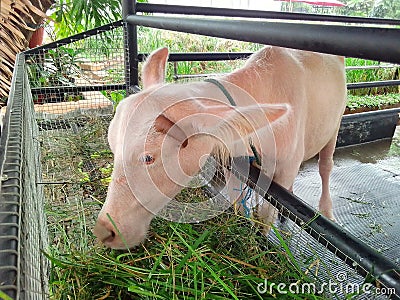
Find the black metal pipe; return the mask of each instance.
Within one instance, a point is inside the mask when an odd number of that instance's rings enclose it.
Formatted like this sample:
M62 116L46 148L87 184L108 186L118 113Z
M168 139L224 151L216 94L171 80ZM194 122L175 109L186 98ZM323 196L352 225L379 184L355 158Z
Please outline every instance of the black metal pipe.
M268 178L260 169L250 164L249 166L248 158L234 158L234 169L238 171L241 175L248 179L248 184L254 188L259 188L263 191L269 191L262 196L268 201L269 197L280 200L272 203L277 209L283 212L285 209L289 211L285 216L289 218L312 236L320 243L350 266L355 269L363 276L371 275L386 286L395 288L397 297L400 295L400 268L381 254L367 245L335 223L320 215L316 217L316 213L314 209L299 198ZM269 187L267 183L271 183Z
M125 43L125 47L124 52L126 65L125 70L125 81L127 88L127 95L134 94L134 87L139 85L138 64L139 64L138 57L137 30L136 24L131 23L127 22L127 17L136 14L136 0L122 0L122 12L126 34L124 35Z
M277 22L266 22L223 20L199 19L131 15L126 17L127 23L163 29L211 36L285 47L346 56L390 62L395 63L400 63L400 30L389 28L362 27L331 25L300 24Z
M88 37L96 35L100 32L108 31L122 26L122 20L120 20L112 23L101 26L72 36L62 39L34 48L27 50L23 52L26 56L47 52L48 50L57 48L61 46L69 44Z
M368 88L377 87L392 86L396 86L400 85L400 80L385 80L383 81L374 81L368 82L348 83L347 85L347 89L353 89Z
M254 53L248 52L229 52L227 53L170 53L168 61L170 62L191 61L216 61L227 60L246 59ZM347 89L356 89L378 87L391 86L395 86L400 85L400 80L386 80L382 81L361 82L353 83L347 83ZM149 54L140 53L138 56L138 61L143 62ZM207 74L200 74L199 77L207 76Z
M37 87L31 89L32 95L44 94L59 93L87 92L95 91L116 90L126 90L126 84L107 84L105 85L77 86L70 86L48 87ZM365 82L351 83L347 84L347 89L356 89L378 87L391 86L395 86L400 85L400 80L389 80L385 81L379 81ZM191 59L187 60L182 56L179 55L177 58L173 58L170 62L179 61L191 61ZM205 56L204 58L198 57L193 60L206 61L211 61ZM195 75L192 77L205 77L213 74L200 74L199 75ZM141 54L138 56L140 61L144 60L145 55ZM139 91L134 86L135 93ZM238 56L238 58L246 58L244 57ZM211 60L220 60L212 58ZM228 60L226 57L222 60ZM207 54L213 54L212 52ZM190 56L190 53L187 54Z
M80 86L69 86L47 87L43 87L31 88L31 91L32 95L45 94L57 93L58 94L68 93L81 92L104 91L105 90L126 90L126 85L124 84L109 84L107 85L102 85Z
M199 53L193 52L191 53L171 53L170 52L168 62L191 61L215 61L228 60L245 59L254 53L248 52L236 52L204 53ZM144 61L149 54L144 54L140 53L138 56L138 61Z
M288 20L315 21L352 23L375 24L396 25L400 25L400 20L391 19L375 18L352 17L346 16L323 15L317 14L295 13L268 11L234 9L224 8L204 7L188 6L172 5L137 3L137 12L152 13L177 14L190 15L201 15L212 16L231 17L277 19Z

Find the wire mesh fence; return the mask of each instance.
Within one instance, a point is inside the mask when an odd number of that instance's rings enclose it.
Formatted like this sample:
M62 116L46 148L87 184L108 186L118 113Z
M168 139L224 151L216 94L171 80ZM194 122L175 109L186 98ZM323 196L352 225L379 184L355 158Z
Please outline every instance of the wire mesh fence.
M49 262L43 257L42 250L48 248L47 237L47 226L45 217L43 191L37 183L41 176L40 155L39 145L36 139L38 133L33 113L29 83L26 73L24 55L20 54L17 58L8 108L8 113L5 121L1 139L2 150L1 155L2 167L1 171L0 216L0 290L15 299L46 299L48 292L48 282Z
M126 95L124 89L115 89L125 87L124 31L122 26L99 30L90 36L80 36L59 47L33 54L27 59L27 68L32 87L35 116L39 134L37 138L41 146L42 177L40 183L43 187L47 205L48 220L50 231L50 243L62 245L60 230L68 235L74 235L80 230L87 231L94 226L96 214L104 200L97 198L100 193L104 196L111 170L112 159L106 140L108 125L111 119L114 106ZM78 226L74 216L76 212L85 220L87 227Z
M11 155L10 162L13 170L12 175L7 175L9 168L7 163L2 166L1 237L1 283L0 290L16 299L48 299L50 290L48 285L49 263L42 252L48 250L48 240L52 244L62 244L57 226L67 230L77 230L74 225L74 217L77 211L94 219L96 214L91 208L93 200L83 208L82 201L88 202L88 194L93 192L85 183L89 180L102 181L101 167L109 167L110 156L102 152L106 148L106 130L113 111L113 103L120 101L125 95L124 32L119 23L84 36L80 36L42 48L38 52L20 55L15 68L13 91L7 108L9 116L4 121L2 136L2 146L5 158ZM69 206L70 217L64 217ZM94 157L98 157L102 161L97 163ZM11 176L16 183L10 185ZM88 221L88 228L94 224ZM64 215L60 222L60 214Z

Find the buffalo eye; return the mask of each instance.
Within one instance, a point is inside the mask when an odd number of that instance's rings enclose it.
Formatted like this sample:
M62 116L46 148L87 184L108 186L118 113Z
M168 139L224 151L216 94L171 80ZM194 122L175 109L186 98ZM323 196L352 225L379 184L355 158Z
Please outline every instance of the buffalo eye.
M148 165L153 163L154 161L154 157L150 154L146 153L142 155L139 160L143 163Z

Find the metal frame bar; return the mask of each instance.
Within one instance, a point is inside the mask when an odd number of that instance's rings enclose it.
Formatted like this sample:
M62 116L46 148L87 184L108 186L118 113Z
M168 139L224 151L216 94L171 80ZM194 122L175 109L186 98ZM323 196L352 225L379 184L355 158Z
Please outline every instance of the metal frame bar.
M338 22L345 23L377 24L392 25L400 25L400 20L392 19L354 17L326 15L314 14L298 13L278 12L270 11L252 10L234 9L222 8L206 7L188 6L172 5L137 3L137 12L152 13L174 14L191 15L216 16L225 17L256 18L289 20L310 21Z
M96 35L100 32L104 31L108 31L122 26L123 22L120 20L112 23L89 30L66 38L37 47L27 50L23 52L27 58L31 55L42 53L44 53L51 49L54 49L61 46L69 44L88 37Z
M162 29L238 40L298 49L340 55L349 56L395 63L400 63L400 30L391 28L365 27L296 23L243 21L183 18L171 17L130 15L126 17L127 23Z
M353 89L370 88L376 87L395 86L400 86L400 80L386 80L384 81L376 81L366 82L348 83L347 85L347 89L349 90Z
M400 290L400 275L399 268L389 260L348 232L335 223L320 215L316 218L315 211L313 208L278 184L274 182L256 167L251 164L249 165L248 158L234 158L234 168L238 171L240 175L248 179L248 184L254 188L269 192L262 195L265 200L269 201L268 195L275 199L280 199L272 204L280 211L285 211L281 208L285 208L292 213L284 215L301 227L329 250L334 253L347 264L358 271L363 276L371 275L378 281L382 283L386 286L395 288L398 293ZM269 186L265 184L271 183ZM353 265L355 261L357 265Z
M24 87L23 76L23 54L17 54L12 83L12 88L9 96L10 102L8 103L9 107L6 114L4 130L1 136L0 147L3 151L0 152L0 160L1 164L0 177L0 254L0 290L14 299L19 298L21 288L20 283L20 271L19 258L21 254L19 237L21 206L20 208L22 181L22 174L21 170L23 163L22 158L24 118L23 102L23 95L22 91Z
M126 35L124 35L125 43L125 53L126 71L125 82L127 87L126 91L128 95L135 93L139 84L138 66L139 62L138 57L137 31L137 25L127 22L127 18L131 15L136 15L136 0L122 0L122 12L124 24L126 31Z
M204 53L193 52L189 53L170 53L168 60L169 62L190 61L214 61L229 60L244 59L248 57L254 53L248 52L230 52L208 53ZM149 54L140 53L138 56L139 61L143 62Z
M57 93L81 92L103 91L106 90L125 90L127 85L123 84L109 84L107 85L103 85L81 86L69 86L43 87L31 88L32 95L44 94Z

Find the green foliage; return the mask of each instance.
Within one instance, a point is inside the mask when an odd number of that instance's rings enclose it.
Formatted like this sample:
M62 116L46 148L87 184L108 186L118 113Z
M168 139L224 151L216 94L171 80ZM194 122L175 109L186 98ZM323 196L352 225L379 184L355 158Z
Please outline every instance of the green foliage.
M252 52L256 51L262 47L262 45L251 43L230 40L184 33L178 33L174 32L149 28L139 27L138 32L138 48L140 53L149 53L160 47L168 47L171 52ZM237 60L233 61L201 62L198 61L188 62L179 62L172 64L168 64L167 75L167 81L173 81L175 73L180 75L208 74L229 72L243 65L243 60Z
M63 38L115 21L121 19L121 2L118 0L101 0L97 1L83 0L58 0L54 8L55 12L51 16L55 21L55 30L58 39Z
M48 87L71 86L75 80L74 75L78 73L80 69L79 66L79 54L84 51L81 49L74 49L63 46L61 46L56 49L50 49L42 55L29 57L31 61L27 65L27 71L31 86L32 87ZM44 94L38 95L34 95L34 103L52 102L73 101L81 100L83 96L78 93L71 92L67 92L62 94L58 93L53 93L49 94L44 97Z
M374 95L356 96L352 95L348 95L347 107L351 110L354 110L360 108L377 109L381 109L391 105L400 105L400 93L394 94Z
M35 87L45 87L50 86L71 85L72 78L67 76L79 68L77 64L79 63L78 55L84 50L80 49L73 49L61 46L56 49L51 49L47 51L43 57L31 58L38 60L33 63L30 63L27 70L31 85Z
M2 291L0 289L0 299L5 300L12 300L12 298L10 297Z
M377 1L376 5L373 9L372 14L373 17L387 18L396 19L400 19L400 1L386 0L380 0L382 1Z
M341 10L344 15L355 16L359 16L366 17L370 16L375 2L374 0L345 0L341 2L343 2L347 5L343 7L342 6Z
M120 0L99 0L95 1L85 0L57 0L53 8L54 12L51 17L55 22L55 28L57 39L64 38L87 30L119 20L123 17L121 13L122 9ZM139 0L136 2L148 2L145 0Z
M352 66L357 67L361 67L360 69L348 70L346 72L346 80L348 83L365 82L375 81L390 80L398 79L400 67L392 67L388 68L383 65L380 68L380 63L377 61L366 60L357 58L346 58L346 66L348 67ZM368 88L352 90L349 92L353 95L371 95L398 92L398 87L394 86L395 87L384 87ZM376 68L372 68L368 69L369 66L376 66ZM367 67L363 70L362 67Z
M126 92L125 90L123 91L102 91L103 95L109 98L113 103L114 107L116 107L119 103L121 101L126 97Z
M347 5L340 8L341 14L346 15L352 16L371 17L375 17L393 19L400 19L400 1L386 0L377 1L371 0L341 0Z
M84 162L82 161L80 161L78 165L77 172L78 176L80 177L79 182L82 184L90 182L90 176L88 172L84 171L83 170Z

